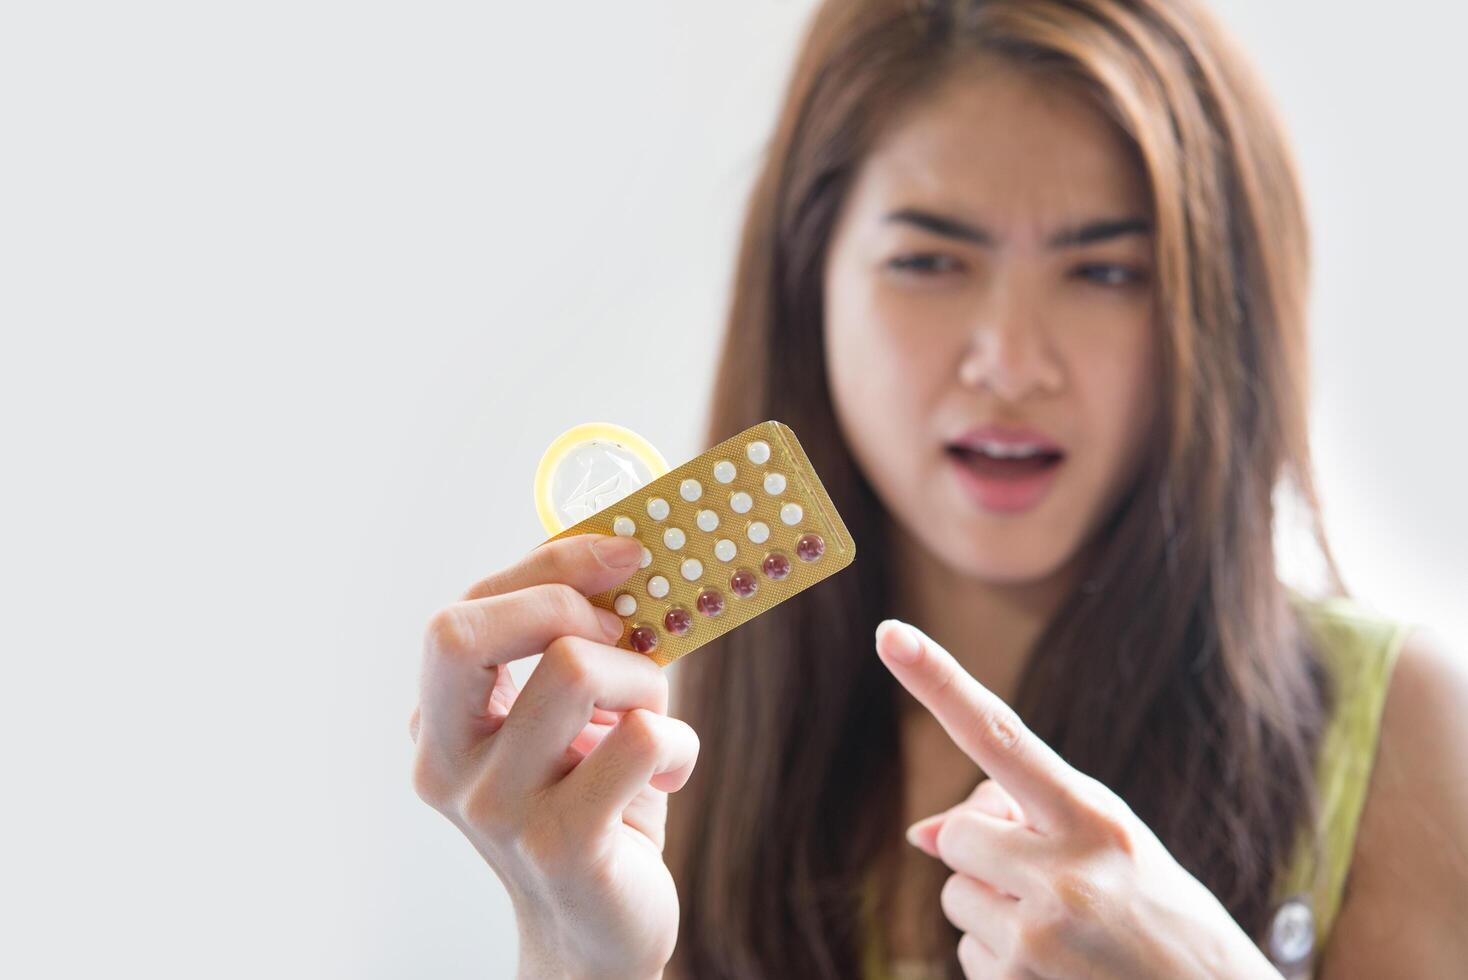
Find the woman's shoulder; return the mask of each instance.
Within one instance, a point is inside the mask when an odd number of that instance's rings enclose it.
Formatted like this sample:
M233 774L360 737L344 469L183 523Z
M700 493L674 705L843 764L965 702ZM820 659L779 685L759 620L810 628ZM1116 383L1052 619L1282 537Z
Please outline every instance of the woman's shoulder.
M1361 600L1347 596L1311 596L1291 592L1291 599L1302 620L1327 658L1329 667L1336 673L1349 664L1359 668L1361 659L1373 658L1378 668L1389 674L1395 660L1412 628L1410 623L1378 611Z
M1468 955L1468 938L1457 919L1468 902L1468 779L1468 673L1459 650L1450 652L1441 639L1424 629L1390 621L1351 601L1333 600L1316 607L1314 623L1326 625L1338 644L1344 630L1357 637L1388 638L1393 652L1383 654L1380 724L1362 812L1351 852L1349 882L1322 966L1321 978L1337 978L1394 974L1449 975ZM1358 641L1361 650L1371 650L1372 642Z

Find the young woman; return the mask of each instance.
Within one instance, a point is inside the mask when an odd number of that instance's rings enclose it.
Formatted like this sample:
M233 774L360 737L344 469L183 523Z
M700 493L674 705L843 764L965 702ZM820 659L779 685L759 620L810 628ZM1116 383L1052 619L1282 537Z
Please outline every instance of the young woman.
M671 714L666 673L605 641L621 628L583 598L621 583L638 565L635 542L581 536L542 546L434 617L427 638L415 787L472 840L509 890L520 921L522 974L579 977L1089 977L1450 976L1468 959L1468 727L1465 673L1419 635L1346 599L1318 521L1307 439L1305 325L1308 243L1295 169L1265 94L1213 20L1186 0L827 1L815 14L748 214L709 432L711 443L769 417L798 432L862 550L854 566L673 667L678 696ZM1272 545L1280 493L1302 500L1328 581L1318 595L1282 583ZM522 692L500 665L543 649L545 656ZM665 841L667 793L681 788Z

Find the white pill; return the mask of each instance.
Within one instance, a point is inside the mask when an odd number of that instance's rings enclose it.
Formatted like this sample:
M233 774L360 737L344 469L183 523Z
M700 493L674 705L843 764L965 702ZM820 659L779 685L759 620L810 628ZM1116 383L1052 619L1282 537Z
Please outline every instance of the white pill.
M617 516L613 523L613 530L616 535L621 536L631 536L635 534L636 530L636 525L629 517L623 516Z
M770 457L770 448L768 444L763 441L756 441L749 444L747 448L748 458L755 464L761 465L767 462Z
M736 468L732 462L725 460L717 463L714 468L713 472L716 480L725 484L731 483L736 478Z
M730 501L730 508L737 513L747 513L752 507L752 499L748 493L742 491L731 494Z
M652 498L647 503L646 509L648 514L653 520L660 521L664 520L668 517L670 510L668 503L662 498Z
M773 496L777 496L784 493L786 488L786 479L783 474L773 472L766 475L764 479L764 488L767 493Z
M614 607L617 614L623 617L630 617L636 612L637 606L636 598L626 592L617 596L614 603Z
M686 542L686 535L682 530L676 527L671 527L666 530L663 537L664 543L667 548L674 551L681 550L684 546Z
M697 558L689 558L684 561L681 566L681 573L686 580L691 581L696 581L703 575L703 565Z
M803 517L803 508L797 503L791 502L783 505L780 512L781 519L785 524L793 526L799 524Z
M758 521L754 521L748 526L747 533L750 540L757 544L761 544L768 540L769 536L769 528L765 523Z
M669 591L669 584L666 578L659 575L651 577L648 581L647 588L649 593L652 597L660 599L666 597Z
M698 512L696 520L699 528L706 532L712 532L718 527L719 523L718 515L714 511L705 509Z
M652 554L650 550L644 546L642 550L642 556L639 564L639 568L646 568L652 563Z
M721 561L726 562L730 562L735 558L737 551L735 544L731 539L721 539L716 544L714 550L715 556Z
M680 486L680 494L686 501L693 502L699 500L703 492L702 485L696 480L691 478L683 480Z

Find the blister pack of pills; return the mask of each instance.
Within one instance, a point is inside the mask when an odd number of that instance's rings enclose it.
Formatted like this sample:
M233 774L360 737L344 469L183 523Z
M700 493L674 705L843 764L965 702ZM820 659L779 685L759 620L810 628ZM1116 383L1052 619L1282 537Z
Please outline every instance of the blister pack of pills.
M619 646L645 654L663 667L848 566L855 557L855 543L790 427L766 420L670 471L651 447L624 429L596 444L605 451L590 453L587 442L563 438L546 454L552 469L570 470L537 482L547 488L562 483L559 495L537 486L537 504L549 530L584 512L590 515L553 535L552 539L586 533L634 536L644 545L640 569L619 587L590 597L591 603L614 612L625 622ZM612 426L587 426L588 430L614 430Z

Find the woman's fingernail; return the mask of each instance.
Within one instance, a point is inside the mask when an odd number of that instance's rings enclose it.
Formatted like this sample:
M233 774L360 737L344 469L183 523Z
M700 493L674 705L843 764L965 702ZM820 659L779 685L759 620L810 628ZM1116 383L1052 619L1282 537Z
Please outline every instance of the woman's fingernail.
M613 643L620 639L624 630L624 624L622 619L614 613L600 608L594 608L609 643Z
M616 536L603 538L594 542L591 546L593 552L601 563L610 568L622 569L637 563L641 557L642 546L638 540L631 537Z
M888 620L883 623L889 638L886 643L889 656L900 663L909 664L913 663L919 658L921 651L921 643L913 628L898 620Z
M912 845L930 854L935 850L935 830L940 827L946 813L925 818L911 825L906 832L906 839Z

